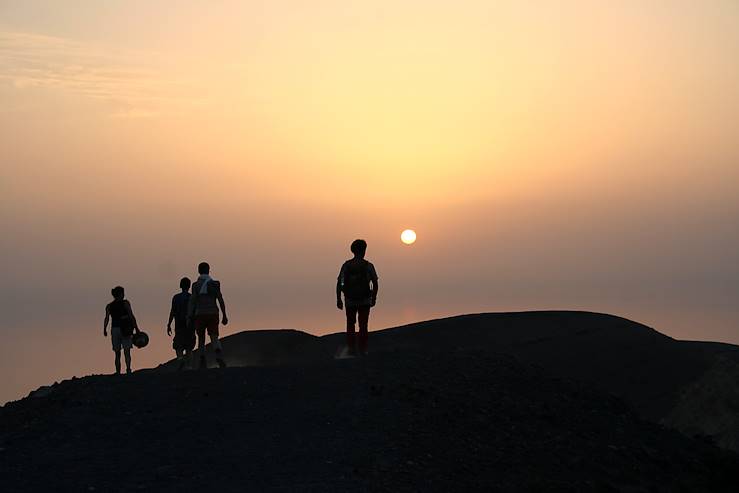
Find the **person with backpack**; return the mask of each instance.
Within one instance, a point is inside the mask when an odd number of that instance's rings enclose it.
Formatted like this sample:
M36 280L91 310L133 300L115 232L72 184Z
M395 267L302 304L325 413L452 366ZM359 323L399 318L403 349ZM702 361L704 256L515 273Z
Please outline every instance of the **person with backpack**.
M347 349L350 355L355 357L358 348L360 355L366 356L368 346L368 322L371 307L375 306L379 287L377 274L373 264L365 259L367 244L364 240L358 239L352 242L350 249L354 257L343 264L340 270L336 285L337 307L340 311L346 308ZM357 319L359 324L358 346L355 330ZM342 292L344 298L342 302Z
M198 267L199 278L193 283L188 308L188 321L193 327L197 334L200 357L199 367L203 369L207 367L205 352L205 333L209 335L211 342L211 346L215 351L216 360L221 369L226 366L223 356L222 346L219 337L219 304L222 315L221 321L224 326L228 324L225 303L222 295L220 282L210 277L210 265L203 261Z
M192 360L192 352L195 346L195 331L193 325L187 323L189 303L191 295L189 292L191 282L189 278L185 277L180 280L181 292L174 295L172 299L170 313L167 328L167 335L172 336L172 322L175 321L175 331L173 341L173 349L175 350L177 359L179 363L178 370L182 370L186 365L191 366Z
M120 375L121 371L121 349L123 349L125 360L127 374L131 374L131 359L132 337L134 331L138 333L139 329L129 301L124 299L125 295L124 287L116 286L111 291L114 300L106 306L103 331L104 337L107 337L107 327L110 320L111 324L111 336L112 348L115 354L115 365L116 375Z

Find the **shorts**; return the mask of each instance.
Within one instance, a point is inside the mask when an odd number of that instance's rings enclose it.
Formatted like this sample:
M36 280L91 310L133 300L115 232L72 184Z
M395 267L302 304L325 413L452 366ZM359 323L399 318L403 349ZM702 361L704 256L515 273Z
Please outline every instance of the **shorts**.
M128 349L132 348L132 335L123 336L120 327L111 327L111 337L112 347L113 351L120 351L121 348Z
M194 321L195 329L199 338L204 338L207 330L208 335L217 337L219 334L219 314L208 314L196 315Z
M173 340L173 349L178 350L193 350L195 346L195 331L193 327L188 325L186 321L182 320L175 320L175 334Z

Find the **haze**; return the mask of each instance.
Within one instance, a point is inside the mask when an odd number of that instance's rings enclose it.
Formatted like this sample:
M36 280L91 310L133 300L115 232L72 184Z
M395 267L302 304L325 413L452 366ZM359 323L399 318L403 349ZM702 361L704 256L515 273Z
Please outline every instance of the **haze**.
M103 312L112 286L122 284L152 345L133 354L135 368L154 365L174 356L164 331L170 300L183 274L194 278L196 262L207 259L222 282L232 321L224 333L260 328L298 328L318 335L343 329L343 315L334 307L334 278L353 238L365 238L382 282L371 329L457 313L541 309L572 309L610 312L646 323L673 337L739 343L739 201L736 190L739 180L739 4L734 1L515 2L459 1L286 2L0 1L0 5L0 223L4 278L1 284L0 402L20 397L35 387L75 375L112 371L111 343L101 335ZM413 227L420 238L411 248L400 243L399 233Z

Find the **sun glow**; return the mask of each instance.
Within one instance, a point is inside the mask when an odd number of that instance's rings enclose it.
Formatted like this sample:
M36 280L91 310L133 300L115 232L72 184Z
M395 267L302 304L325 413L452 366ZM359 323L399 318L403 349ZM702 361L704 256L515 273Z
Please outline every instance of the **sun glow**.
M404 244L408 245L413 244L416 240L416 234L414 230L410 229L405 229L401 234L401 240Z

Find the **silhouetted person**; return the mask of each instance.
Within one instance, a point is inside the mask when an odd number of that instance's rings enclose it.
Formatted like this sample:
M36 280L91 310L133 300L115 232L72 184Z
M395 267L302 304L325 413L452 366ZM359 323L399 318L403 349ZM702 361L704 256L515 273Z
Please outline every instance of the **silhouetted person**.
M139 329L129 301L124 299L125 295L124 288L120 286L116 286L111 291L114 300L106 306L103 333L107 338L107 328L109 320L111 321L111 336L112 348L115 353L115 364L116 374L120 374L121 370L121 364L120 357L122 348L124 353L126 366L126 373L131 374L131 359L132 337L134 330L138 333Z
M225 304L221 291L220 282L213 279L209 276L210 268L209 263L203 262L198 265L199 278L192 286L192 294L189 301L188 316L197 334L200 353L200 368L207 368L207 363L205 353L205 337L206 331L210 337L211 345L215 352L217 362L220 367L226 366L223 356L222 348L219 338L219 304L222 315L222 325L227 325L228 321Z
M357 355L357 344L355 332L355 327L358 317L359 329L359 342L358 347L360 354L366 355L368 343L368 322L371 307L375 306L378 290L378 278L374 265L364 258L368 244L364 240L358 239L352 242L350 249L355 256L343 264L339 274L336 287L337 306L341 311L346 305L347 331L347 346L350 355ZM342 292L344 296L344 302L342 302Z
M173 341L173 348L176 352L178 363L178 369L182 369L186 365L191 366L192 352L195 346L195 331L193 325L187 323L189 304L191 296L189 292L191 282L189 278L185 277L180 280L181 292L173 296L171 304L171 308L167 328L167 334L172 336L172 322L175 321L175 333Z

